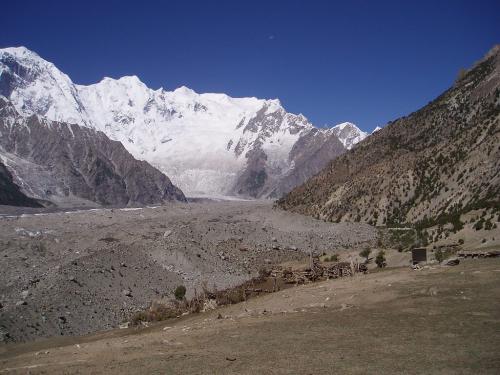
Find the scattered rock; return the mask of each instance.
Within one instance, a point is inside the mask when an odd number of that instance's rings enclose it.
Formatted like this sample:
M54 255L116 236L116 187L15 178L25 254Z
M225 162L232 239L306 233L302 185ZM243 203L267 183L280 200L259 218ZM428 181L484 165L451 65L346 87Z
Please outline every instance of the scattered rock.
M441 265L446 266L455 266L459 264L460 262L460 260L456 257L452 258L451 258L444 260L441 264Z
M131 297L132 297L132 291L129 289L124 289L123 291L122 289L122 293L124 296Z
M432 296L436 296L438 293L438 288L434 286L433 286L429 288L429 294Z
M21 300L21 301L16 302L16 306L27 305L27 302L25 300Z

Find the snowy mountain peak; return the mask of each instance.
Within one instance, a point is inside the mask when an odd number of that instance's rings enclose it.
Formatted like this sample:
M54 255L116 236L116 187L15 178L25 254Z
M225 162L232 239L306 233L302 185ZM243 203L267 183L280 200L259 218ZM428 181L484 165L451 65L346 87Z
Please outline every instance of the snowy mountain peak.
M53 120L77 124L102 131L110 138L121 142L132 155L139 159L148 161L169 176L177 186L190 195L206 194L211 195L233 194L238 185L236 194L249 194L255 196L272 193L273 184L294 171L295 165L292 154L298 157L306 154L298 152L297 147L320 147L321 142L331 142L332 131L324 129L318 130L303 116L286 112L279 99L233 98L221 93L197 93L184 85L172 91L148 88L137 76L127 76L116 79L107 77L97 83L88 86L74 84L68 76L36 54L22 47L0 50L0 95L7 97L18 111L24 114L37 114ZM344 146L349 148L365 136L354 124L346 123L334 129ZM341 146L336 140L328 149L328 155L337 155ZM317 161L316 169L321 165L322 161ZM262 168L257 174L253 168ZM301 173L299 178L304 179L305 173Z
M180 86L173 91L174 93L190 97L194 97L198 95L195 91L185 86Z
M360 129L354 124L350 122L345 122L335 126L331 128L332 130L337 136L342 143L347 149L351 149L354 145L358 143L364 139L370 134L364 132Z
M376 126L376 127L372 132L371 134L373 134L378 131L382 129L382 127L378 126Z
M34 52L23 46L18 46L20 47L9 47L2 49L0 49L0 54L9 54L13 56L15 56L19 58L40 58L38 54Z

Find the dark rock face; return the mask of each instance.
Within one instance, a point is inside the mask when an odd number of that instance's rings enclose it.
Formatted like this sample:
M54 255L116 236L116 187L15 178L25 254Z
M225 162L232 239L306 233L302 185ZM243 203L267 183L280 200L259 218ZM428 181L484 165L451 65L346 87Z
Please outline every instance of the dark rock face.
M6 167L1 161L0 164L0 205L6 205L26 207L43 207L37 201L29 197L22 193L20 189L14 182L11 174Z
M325 167L333 160L337 157L343 154L346 150L336 135L330 132L322 132L315 129L299 139L294 145L290 153L290 158L294 164L294 168L285 176L281 178L271 196L273 198L279 198L321 171Z
M240 175L233 190L233 194L261 198L279 198L320 171L332 160L346 151L333 130L320 130L316 128L309 128L305 125L307 121L303 116L290 114L279 110L275 112L267 113L267 108L265 107L250 120L245 128L245 132L259 133L259 137L253 142L251 150L246 153L247 165ZM273 151L263 147L267 139L279 132L280 125L286 121L290 134L302 133L289 152L287 159L279 161L271 157ZM235 149L235 153L240 153L244 146L239 143Z
M146 162L134 159L125 149L120 142L111 141L104 133L75 125L49 121L33 116L27 118L19 115L10 103L5 99L0 99L0 152L9 162L9 167L16 169L15 175L23 182L21 188L32 196L56 202L73 198L95 202L102 205L129 205L159 203L172 200L186 201L184 195L166 176Z
M358 144L353 149L334 160L322 171L278 201L279 207L330 221L360 221L378 225L394 225L413 222L423 228L433 227L438 222L445 223L473 210L484 209L497 210L500 203L500 177L499 173L500 155L500 47L496 46L491 52L464 75L452 87L422 109L393 122Z

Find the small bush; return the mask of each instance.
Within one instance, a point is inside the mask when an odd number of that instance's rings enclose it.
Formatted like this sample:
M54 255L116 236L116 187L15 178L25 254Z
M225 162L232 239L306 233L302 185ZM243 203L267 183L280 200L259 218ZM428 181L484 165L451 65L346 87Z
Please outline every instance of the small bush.
M177 300L181 300L184 299L186 292L186 287L183 285L181 285L177 287L174 292L174 295Z
M370 254L371 254L371 249L367 248L363 249L359 254L360 257L362 257L366 259L366 262L368 262Z
M485 222L484 218L481 218L480 220L475 223L473 227L475 230L479 230L483 229L484 222Z
M324 259L325 262L337 262L338 260L338 255L336 254L334 254L330 256L326 256Z
M380 250L377 255L375 261L378 267L381 268L385 267L386 266L386 262L385 253L383 250Z
M445 254L441 249L437 249L435 252L435 258L440 264L445 258Z
M461 246L462 245L464 244L464 239L459 239L458 242Z

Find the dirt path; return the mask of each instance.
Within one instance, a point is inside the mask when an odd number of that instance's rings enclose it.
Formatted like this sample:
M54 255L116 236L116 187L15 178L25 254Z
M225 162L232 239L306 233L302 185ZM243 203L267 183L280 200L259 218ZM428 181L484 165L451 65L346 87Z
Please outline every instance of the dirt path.
M458 266L450 268L439 267L417 271L406 269L393 269L347 279L332 280L286 290L207 313L187 317L144 329L115 330L88 337L67 339L53 339L45 342L11 345L0 356L0 373L65 374L71 373L154 374L200 373L213 374L279 374L283 373L312 374L348 373L353 374L379 373L438 374L497 374L500 368L498 349L500 342L500 259L466 260Z

